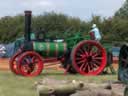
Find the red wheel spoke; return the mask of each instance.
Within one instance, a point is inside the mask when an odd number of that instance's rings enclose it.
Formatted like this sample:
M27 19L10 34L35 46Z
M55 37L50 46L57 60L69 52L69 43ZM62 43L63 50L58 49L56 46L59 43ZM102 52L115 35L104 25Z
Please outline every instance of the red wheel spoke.
M92 63L90 61L90 65L89 63L91 71L94 71L94 68Z
M92 54L93 57L97 57L99 54L96 52Z
M85 52L85 55L88 56L89 56L89 54L86 50Z
M88 51L87 48L82 47L81 50L83 50L84 53L82 53L88 55Z
M93 63L93 66L96 68L100 67L96 64L94 63Z
M27 71L29 69L28 65L22 65L23 68Z
M84 50L83 51L81 47L78 52L82 53L86 52Z
M94 56L93 55L95 51L94 49L95 47L91 45L89 48L88 52L90 56Z
M80 57L78 58L77 56L76 60L82 60L84 59Z
M34 55L32 58L32 63L34 64L39 62L39 61Z
M89 63L85 63L85 66L83 71L86 71L88 64Z
M24 58L24 59L25 62L23 63L30 64L30 60L28 58Z
M83 71L85 71L88 65L88 63L83 63L80 68L81 72L83 68Z
M88 64L87 70L88 68L87 72L90 72L90 66Z
M87 49L89 53L92 49L92 45L89 44L87 48L89 49Z
M99 65L100 65L101 62L97 60L93 60L93 62L94 62Z
M32 58L33 63L36 59L37 59L34 55Z
M80 64L85 62L85 60L81 60L76 62L78 63L76 64Z
M84 62L82 65L81 63L80 70L82 70L84 68L85 64Z
M99 50L98 50L95 52L99 55L101 55L103 53Z
M89 54L91 57L93 55L93 51L90 51Z
M40 61L36 60L32 63L35 64L39 62Z
M92 58L95 60L102 60L102 57L94 57L96 58Z

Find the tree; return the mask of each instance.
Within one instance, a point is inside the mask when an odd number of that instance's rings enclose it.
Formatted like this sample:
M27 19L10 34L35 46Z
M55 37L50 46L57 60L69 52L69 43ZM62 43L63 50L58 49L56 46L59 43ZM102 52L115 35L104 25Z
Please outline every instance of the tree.
M122 7L115 13L115 16L117 16L124 19L127 18L128 18L128 0L126 0Z

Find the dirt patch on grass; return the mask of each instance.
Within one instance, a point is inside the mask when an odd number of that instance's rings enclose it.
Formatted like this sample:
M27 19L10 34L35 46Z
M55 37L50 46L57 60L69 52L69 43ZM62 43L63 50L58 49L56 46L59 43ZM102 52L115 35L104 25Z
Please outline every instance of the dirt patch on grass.
M0 70L9 70L9 58L0 58Z
M61 70L65 70L61 67L63 66L59 63L61 62L56 62L52 63L45 63L45 64L44 68L46 69L50 69ZM7 58L0 58L0 70L9 70L9 60L11 59Z

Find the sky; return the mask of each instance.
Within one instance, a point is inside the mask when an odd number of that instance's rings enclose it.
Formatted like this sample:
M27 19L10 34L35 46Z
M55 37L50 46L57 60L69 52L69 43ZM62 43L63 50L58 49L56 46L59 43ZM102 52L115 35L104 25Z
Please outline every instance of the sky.
M92 15L100 15L102 17L108 17L113 16L116 11L121 7L125 0L0 0L0 17L7 16L13 16L19 14L23 14L24 10L32 10L33 14L36 15L43 14L45 12L49 12L53 11L58 13L62 13L70 16L77 17L78 17L83 20L90 19Z

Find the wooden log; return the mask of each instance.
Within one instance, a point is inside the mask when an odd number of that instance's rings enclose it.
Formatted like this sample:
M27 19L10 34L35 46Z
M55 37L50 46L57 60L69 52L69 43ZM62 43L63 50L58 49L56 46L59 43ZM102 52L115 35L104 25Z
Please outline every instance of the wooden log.
M124 84L111 84L112 88L112 96L124 96L124 91L126 87L126 85ZM126 96L127 96L127 95L126 94Z
M78 82L74 80L71 82L67 81L69 82L64 81L56 80L49 79L51 80L46 81L46 80L38 82L38 84L36 83L38 96L49 96L53 95L58 96L64 96L62 95L66 96L70 96L68 95L75 93L77 89L78 90L81 90L84 86L85 85L81 82Z
M118 82L120 83L116 82L118 83L108 83L108 86L107 83L101 84L97 84L93 83L85 84L84 82L86 89L85 87L83 91L80 91L70 96L128 96L128 87L126 87L126 85L122 83Z
M50 95L59 95L63 94L63 95L75 93L76 89L77 91L79 87L80 89L80 85L69 84L67 85L62 85L52 86L48 86L44 85L46 86L42 85L38 86L38 89L37 90L39 94L39 96Z
M69 96L113 96L111 94L111 90L104 89L98 88L93 89L95 88L90 88L92 89L88 89L80 91L79 91Z
M98 84L94 83L84 83L85 87L84 85L84 89L93 88L98 88L111 90L112 88L111 89L111 84L109 83Z

